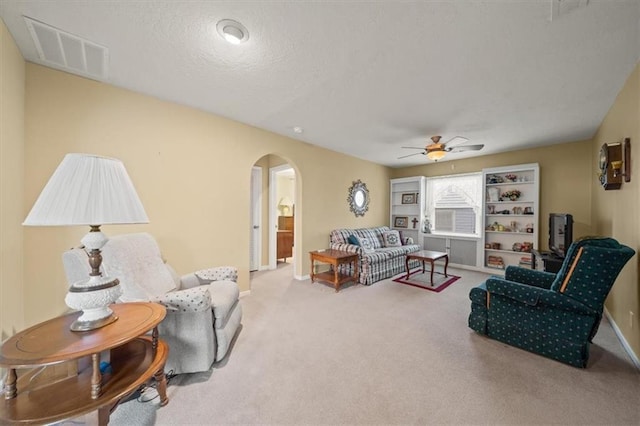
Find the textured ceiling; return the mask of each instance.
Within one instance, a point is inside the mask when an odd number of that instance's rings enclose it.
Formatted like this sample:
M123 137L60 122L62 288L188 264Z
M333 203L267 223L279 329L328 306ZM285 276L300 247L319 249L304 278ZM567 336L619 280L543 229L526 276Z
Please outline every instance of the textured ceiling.
M429 162L422 154L397 161L397 157L412 153L401 146L425 146L430 135L442 135L444 140L459 134L470 139L469 144L485 144L484 150L449 154L443 161L524 148L591 138L640 57L640 0L424 1L77 1L22 1L0 0L0 14L27 61L40 62L22 15L27 16L103 46L110 50L107 83L204 110L313 144L396 168ZM237 46L226 43L216 32L216 23L224 18L238 20L250 31L249 41ZM292 132L295 125L304 128L302 135ZM560 12L550 19L553 6Z

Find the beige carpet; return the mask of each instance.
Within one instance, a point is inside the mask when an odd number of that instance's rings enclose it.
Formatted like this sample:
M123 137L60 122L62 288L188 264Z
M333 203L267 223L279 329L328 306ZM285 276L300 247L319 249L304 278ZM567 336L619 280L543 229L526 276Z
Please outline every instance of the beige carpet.
M589 367L585 370L574 368L477 335L467 327L469 289L484 279L484 274L451 268L461 279L439 294L385 280L368 287L348 284L338 294L328 285L292 280L291 264L283 264L278 270L255 273L252 278L252 293L241 300L244 312L243 327L226 360L205 373L179 376L169 384L170 403L158 409L154 402L142 403L134 401L120 405L111 416L111 425L262 424L483 424L640 425L640 375L625 353L608 323L604 320L592 346Z

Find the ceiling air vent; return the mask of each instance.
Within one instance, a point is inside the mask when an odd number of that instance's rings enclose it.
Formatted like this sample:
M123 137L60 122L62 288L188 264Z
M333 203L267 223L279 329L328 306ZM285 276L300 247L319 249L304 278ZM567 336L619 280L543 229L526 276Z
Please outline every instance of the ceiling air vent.
M97 80L103 81L107 79L108 49L105 47L24 16L25 22L35 44L39 57L43 64L57 69Z

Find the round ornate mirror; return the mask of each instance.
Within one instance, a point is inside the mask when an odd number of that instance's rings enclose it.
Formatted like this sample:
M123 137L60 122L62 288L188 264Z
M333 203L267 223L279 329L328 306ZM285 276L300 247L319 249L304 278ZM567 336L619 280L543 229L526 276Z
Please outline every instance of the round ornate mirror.
M363 216L368 209L369 203L369 192L365 183L358 180L353 182L352 186L349 189L349 194L347 200L349 204L351 210L356 216Z

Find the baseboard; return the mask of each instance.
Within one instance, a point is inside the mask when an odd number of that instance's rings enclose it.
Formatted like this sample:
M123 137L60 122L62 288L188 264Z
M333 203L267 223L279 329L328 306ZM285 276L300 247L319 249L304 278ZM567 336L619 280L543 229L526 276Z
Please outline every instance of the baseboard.
M310 279L310 275L306 275L302 276L298 275L294 275L294 278L299 281L303 281L309 279Z
M604 312L615 333L622 345L625 350L631 359L636 368L636 369L640 370L640 360L631 347L628 343L621 331L605 307Z

